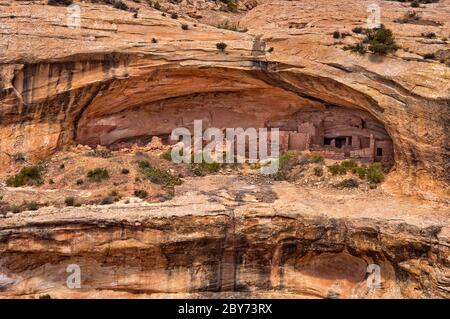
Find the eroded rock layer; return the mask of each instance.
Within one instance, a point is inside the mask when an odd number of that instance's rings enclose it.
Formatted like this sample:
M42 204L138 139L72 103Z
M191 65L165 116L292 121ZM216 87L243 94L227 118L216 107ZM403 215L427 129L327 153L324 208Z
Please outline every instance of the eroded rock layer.
M383 124L393 142L395 165L386 184L394 192L420 195L435 199L448 198L449 170L448 130L449 116L449 68L444 63L425 61L420 56L428 44L444 52L449 49L446 42L429 43L419 39L412 45L411 34L417 34L416 25L393 22L409 8L397 2L382 2L384 24L393 30L399 44L409 48L385 57L368 54L361 56L341 49L344 43L337 43L331 35L335 29L346 30L365 20L366 11L360 0L338 8L335 15L331 13L335 2L317 1L313 4L283 1L263 3L244 15L239 23L249 31L244 33L220 29L198 23L189 16L173 19L141 3L138 15L102 4L81 3L81 29L67 28L67 10L63 7L48 6L41 2L1 1L0 110L0 151L1 169L5 171L13 157L19 153L35 160L45 158L65 145L76 141L89 144L107 144L137 136L160 132L167 126L189 125L191 120L212 117L211 125L223 118L222 125L262 126L267 118L289 115L302 110L330 105L364 110ZM426 7L427 18L437 20L436 24L426 27L443 34L449 30L449 5L446 0ZM326 8L330 17L326 23L317 19ZM215 47L218 42L227 43L224 53ZM181 27L185 22L190 27L186 30Z
M250 184L239 177L211 176L202 181L192 179L177 189L177 197L169 202L149 205L117 204L108 208L91 207L56 209L48 208L35 212L25 212L0 221L0 297L38 296L46 293L57 298L76 297L144 297L185 296L192 297L220 296L338 298L365 298L384 297L397 298L450 297L450 277L448 211L445 207L418 201L413 203L392 198L361 199L352 195L334 196L313 193L286 183L274 186ZM67 280L75 268L66 269L70 265L80 266L81 288L68 289ZM372 278L370 264L380 268L379 279Z

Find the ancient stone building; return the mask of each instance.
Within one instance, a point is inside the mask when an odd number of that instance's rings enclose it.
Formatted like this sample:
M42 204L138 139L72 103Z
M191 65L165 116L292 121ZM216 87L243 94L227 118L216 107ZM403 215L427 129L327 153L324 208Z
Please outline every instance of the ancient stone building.
M343 159L348 158L352 158L370 162L375 161L387 163L392 163L393 159L393 144L383 125L366 112L354 110L349 110L345 108L330 107L325 110L309 111L301 111L291 118L283 120L270 121L267 126L273 128L278 127L281 131L280 136L281 150L310 150L329 158Z

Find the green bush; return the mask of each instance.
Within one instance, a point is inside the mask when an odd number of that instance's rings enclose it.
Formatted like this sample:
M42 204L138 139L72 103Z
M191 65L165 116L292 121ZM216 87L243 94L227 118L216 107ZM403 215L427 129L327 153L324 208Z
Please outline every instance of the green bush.
M228 45L223 42L218 42L220 43L216 43L216 45L217 49L223 52L224 52L227 46Z
M73 206L75 205L75 201L74 197L70 196L71 197L67 197L66 196L65 201L66 206Z
M360 179L364 179L366 176L367 172L367 168L364 164L363 166L355 167L352 169L352 173L358 175L358 176Z
M231 24L229 20L225 20L217 25L216 26L217 28L224 29L232 31L238 31L238 28L236 24L232 23Z
M374 163L370 165L369 166L367 170L367 180L372 183L379 183L383 181L384 179L384 174L382 170L382 165L379 163Z
M172 159L171 150L167 150L163 152L160 156L160 158L166 160L171 161Z
M395 42L392 31L382 26L381 28L368 30L366 33L366 40L369 44L368 49L374 53L386 54L387 53L397 51L398 47Z
M34 201L30 201L32 202L25 203L25 207L28 209L26 210L35 211L39 209L39 205Z
M109 158L113 156L113 155L111 151L112 150L100 148L98 149L94 149L90 150L87 154L89 156L105 158Z
M100 205L109 205L114 203L114 198L110 196L107 196L103 198L102 199L100 203Z
M233 12L237 12L238 10L238 5L237 0L222 0L220 1L228 5L227 6L228 11Z
M321 166L317 166L315 167L314 168L314 172L315 176L318 176L319 177L323 175L323 168Z
M282 169L287 168L288 165L291 160L299 157L303 154L302 153L301 151L289 150L280 155L279 158L279 168Z
M362 43L356 43L356 44L344 46L344 50L350 50L352 52L361 54L365 54L367 51L366 46Z
M139 198L144 199L148 197L148 192L144 190L140 190L140 189L138 190L134 190L134 195Z
M336 30L337 31L332 32L334 33L332 34L334 39L338 39L341 38L341 34L340 32Z
M125 3L120 0L115 0L113 4L113 6L114 8L126 11L130 8L125 4Z
M324 164L324 157L320 155L313 155L310 157L313 163Z
M171 186L183 184L179 176L172 175L170 172L157 168L151 166L148 161L140 161L138 164L142 172L151 182L165 186Z
M356 167L359 165L353 160L345 160L341 162L340 165L346 169L346 171L351 170L351 169Z
M10 209L13 214L17 214L21 212L22 210L22 208L21 207L16 205L12 205L10 208Z
M150 163L149 162L145 160L142 160L138 162L138 167L141 169L145 169L150 167Z
M9 177L6 181L6 185L12 187L18 187L26 185L29 186L37 186L43 184L43 180L41 174L41 168L37 166L33 166L29 167L25 167L21 169L19 173L13 176Z
M335 164L328 166L328 170L330 171L332 175L342 175L346 174L347 170L346 168L338 164Z
M364 29L361 27L356 27L352 29L353 32L357 34L359 34L363 33Z
M107 169L103 168L96 168L96 169L88 171L87 176L89 178L93 181L97 182L101 182L102 180L107 179L109 178L109 174Z
M212 174L218 172L222 166L223 164L215 162L209 163L203 161L200 163L192 163L191 166L191 170L195 176L204 176L208 174Z

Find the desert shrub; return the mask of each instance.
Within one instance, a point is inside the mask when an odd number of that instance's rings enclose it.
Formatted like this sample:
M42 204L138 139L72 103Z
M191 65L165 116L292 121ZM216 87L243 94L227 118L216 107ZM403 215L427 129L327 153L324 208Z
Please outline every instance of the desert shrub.
M367 50L366 46L362 43L358 43L354 44L348 45L343 48L345 50L349 50L352 52L361 54L365 54L367 51Z
M27 210L34 211L35 211L39 209L39 205L34 201L30 201L32 202L25 202L24 205L25 206Z
M341 34L340 32L336 30L337 31L334 31L332 35L334 39L338 39L341 38Z
M225 3L227 6L227 10L231 12L237 12L238 10L238 5L237 0L221 0L221 2Z
M419 2L418 1L414 1L411 3L411 7L416 8L420 6Z
M138 189L140 190L134 190L134 195L139 198L144 199L148 197L148 192L144 190Z
M152 38L151 42L152 40L152 43L158 43L158 40L156 38Z
M392 31L382 26L378 29L372 29L366 32L366 40L369 44L368 49L374 53L384 54L396 51L398 47L395 42Z
M66 196L65 201L66 206L73 206L75 205L75 201L74 197L70 196L71 197L67 197Z
M334 164L329 166L328 165L328 169L332 175L342 175L346 174L347 171L346 168L338 164Z
M64 6L68 6L73 4L73 0L48 0L47 3L49 5L57 6L60 5Z
M80 185L84 184L84 183L83 179L77 179L76 184L76 185Z
M105 196L107 197L103 197L100 203L100 205L109 205L114 203L114 198L110 196Z
M108 149L98 148L90 150L87 154L89 156L105 158L109 158L112 157L112 152Z
M212 174L218 172L222 166L223 164L215 162L209 163L203 161L200 163L192 163L191 166L191 170L194 175L199 176L204 176L208 174Z
M63 163L61 163L59 167L61 168L59 169L64 169L65 168L65 164Z
M399 19L394 20L394 22L401 23L413 23L418 21L422 19L421 18L420 14L415 11L409 11L405 13L402 18L397 18Z
M169 16L173 19L178 19L178 14L175 12L171 13L171 16Z
M271 46L268 50L269 53L272 53L274 50L273 46L272 48Z
M112 190L109 194L109 197L112 197L114 201L119 201L122 197L120 193L116 190Z
M289 150L280 155L278 159L279 163L279 170L288 169L290 165L290 161L293 159L295 159L302 155L303 154L299 151Z
M301 151L292 150L288 150L280 155L278 159L278 163L279 167L277 172L269 176L277 181L286 180L288 176L289 172L293 166L298 165L305 165L313 163L317 163L321 164L323 160L323 156L311 155L303 155Z
M221 51L223 52L223 50L224 52L227 46L224 42L218 42L220 43L216 43L216 48Z
M54 180L52 179L50 179L48 183L50 184L48 185L52 185L55 184Z
M436 34L433 32L425 32L421 34L422 36L422 37L430 39L432 39L436 38Z
M435 59L436 57L434 53L427 53L423 55L423 58L426 59Z
M141 169L145 169L150 167L151 166L149 162L145 160L142 160L138 162L138 167Z
M103 168L96 168L96 169L88 171L87 175L86 176L91 179L91 180L96 182L100 182L105 179L109 178L109 173L107 169Z
M323 175L323 168L321 166L317 166L315 167L314 168L314 172L315 176L318 176L319 177Z
M121 169L121 174L127 175L127 173L128 175L130 171L128 170L130 169L124 168Z
M358 176L360 179L364 179L366 177L367 171L367 167L365 165L361 166L352 168L352 173L358 175Z
M48 294L43 294L45 295L41 295L40 294L39 299L52 299L52 297Z
M234 23L232 23L228 20L225 20L217 25L216 26L217 28L224 29L232 31L239 31L239 30L238 26Z
M13 176L9 177L6 181L7 186L14 187L18 187L26 185L31 186L37 186L43 184L43 180L41 174L41 168L37 166L33 166L29 167L25 167L21 169L19 173Z
M363 33L364 29L361 27L356 27L352 29L352 32L357 33L355 34L359 34Z
M147 178L152 182L156 184L164 185L165 186L169 186L180 185L182 182L179 176L172 175L170 172L151 166L148 161L140 161L138 164L140 169Z
M313 163L324 164L324 157L320 155L312 155L310 158Z
M380 163L372 163L367 169L367 180L372 183L379 183L383 181L384 179L384 174L382 170L382 167Z
M16 205L12 205L10 208L10 210L13 214L17 214L21 212L22 211L21 207L20 207Z
M157 10L161 10L161 6L159 2L157 1L153 4L153 8Z
M127 11L129 8L123 1L119 0L115 0L113 4L113 6L114 8Z
M229 20L226 20L216 25L217 28L229 30L233 31L237 31L238 29L236 25L237 24L232 23L231 24Z
M171 161L172 159L171 150L168 150L164 151L161 155L160 153L160 158L166 160Z
M355 188L359 187L359 183L356 179L350 178L349 179L345 179L335 184L334 187L339 188Z
M189 28L188 24L182 24L181 27L183 30L188 30Z
M358 166L356 162L353 160L346 160L342 161L340 165L346 169L346 171L350 170L357 167Z

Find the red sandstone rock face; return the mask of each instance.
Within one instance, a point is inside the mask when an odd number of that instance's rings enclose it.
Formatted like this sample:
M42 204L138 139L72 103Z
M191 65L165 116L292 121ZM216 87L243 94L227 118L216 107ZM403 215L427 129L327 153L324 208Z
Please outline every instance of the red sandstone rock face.
M249 183L243 177L218 175L187 180L185 184L176 188L176 196L172 201L146 205L118 203L112 206L90 206L57 209L48 207L35 212L24 212L0 221L0 297L31 297L46 294L59 298L82 297L220 297L373 298L450 298L449 229L448 225L449 211L445 205L420 201L413 202L390 197L363 197L350 194L334 194L317 190L313 192L287 183L273 185ZM79 265L81 272L81 289L68 289L66 282L69 273L65 270L69 264ZM368 267L371 263L380 267L379 287L375 289L368 287Z
M182 30L183 18L176 20L161 16L160 12L143 6L136 20L131 13L98 4L82 4L82 29L76 30L66 28L66 8L14 2L2 6L2 14L11 17L2 19L3 29L8 31L1 41L2 52L0 70L1 106L0 147L2 164L6 164L15 153L24 153L31 158L43 158L72 141L106 144L142 134L166 132L171 126L188 125L196 117L207 119L213 125L261 126L268 118L285 117L302 110L331 105L366 111L383 125L393 142L396 165L385 186L396 185L393 190L440 199L448 196L449 171L448 136L447 124L449 120L449 68L441 63L423 61L417 54L431 49L448 50L448 43L428 44L418 39L423 27L392 22L410 8L396 2L382 3L383 22L393 30L399 43L410 51L401 50L384 58L368 54L360 56L342 50L342 45L355 40L352 35L339 44L330 35L336 29L343 31L364 23L367 11L360 1L337 7L338 2L318 1L310 5L299 2L272 2L257 6L242 18L240 25L249 29L248 33L232 32L189 22L190 30ZM449 28L447 0L423 10L427 18L441 22L441 26L425 27L443 36ZM224 53L216 49L216 42L224 42L228 45ZM411 43L411 33L417 38ZM272 46L273 52L266 52Z

